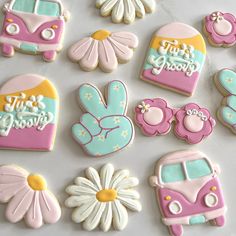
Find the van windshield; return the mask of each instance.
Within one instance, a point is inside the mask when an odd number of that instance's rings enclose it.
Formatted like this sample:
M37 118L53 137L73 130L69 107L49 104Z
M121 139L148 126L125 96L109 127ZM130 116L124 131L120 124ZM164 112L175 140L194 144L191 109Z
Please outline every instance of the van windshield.
M13 10L18 11L30 13L33 13L34 11L35 4L35 0L15 0L15 1L12 8Z
M176 164L171 164L165 165L162 167L161 174L161 178L163 183L168 183L177 182L185 180L185 177L182 166L182 163L174 163Z

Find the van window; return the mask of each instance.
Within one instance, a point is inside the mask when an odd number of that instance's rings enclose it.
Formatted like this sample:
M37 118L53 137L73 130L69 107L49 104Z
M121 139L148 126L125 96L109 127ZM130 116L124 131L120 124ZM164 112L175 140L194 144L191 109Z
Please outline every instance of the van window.
M185 178L184 172L183 171L181 162L176 164L164 165L162 168L161 172L161 176L162 182L167 183L183 181Z
M15 0L15 1L12 8L13 10L18 11L32 13L34 12L35 2L35 0Z
M60 16L60 5L58 3L50 1L44 0L40 0L38 5L37 14L41 15L52 16Z
M211 168L209 165L209 163L204 159L198 159L200 160L195 160L187 161L186 163L186 167L189 179L195 179L209 175L212 173Z

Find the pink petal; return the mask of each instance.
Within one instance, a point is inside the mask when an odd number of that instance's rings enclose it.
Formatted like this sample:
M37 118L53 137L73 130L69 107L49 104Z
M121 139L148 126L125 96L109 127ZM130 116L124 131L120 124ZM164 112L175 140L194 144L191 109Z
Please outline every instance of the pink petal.
M110 37L116 41L122 44L131 48L137 48L138 44L138 39L136 35L132 33L128 32L114 32L116 33L112 33Z
M117 60L114 50L110 43L106 38L105 40L99 41L99 45L98 49L99 53L99 64L100 68L106 72L110 72L117 68L118 63Z
M41 191L39 195L39 201L41 209L43 219L45 223L49 223L50 224L55 223L60 219L61 215L61 209L59 204L57 200L53 194L48 191Z
M68 56L71 60L76 61L77 61L81 60L84 56L85 54L88 50L92 42L92 38L88 37L87 37L85 38L84 38L70 47L68 51Z
M27 186L28 187L25 187L15 195L11 201L9 203L6 210L6 217L10 222L14 223L19 221L23 218L25 214L28 210L32 202L33 197L34 195L34 191L32 190Z
M80 65L84 70L89 71L93 70L97 67L98 63L98 41L94 39L89 49L84 56L80 61Z
M4 166L1 166L0 169L0 183L6 184L9 183L13 183L21 181L25 181L27 176L28 176L28 172L27 172L19 167L8 165Z
M42 226L43 224L42 214L41 211L39 203L39 191L35 191L35 193L33 199L33 200L27 213L26 214L25 220L27 225L30 227L34 228L38 228Z

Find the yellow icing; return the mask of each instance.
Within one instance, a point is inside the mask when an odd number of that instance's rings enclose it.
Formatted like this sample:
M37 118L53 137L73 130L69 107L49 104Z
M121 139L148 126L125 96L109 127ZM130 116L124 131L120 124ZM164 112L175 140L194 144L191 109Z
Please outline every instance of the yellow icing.
M96 196L97 200L101 202L105 202L114 201L117 197L117 191L113 189L106 189L102 190L98 192L97 192Z
M164 40L173 41L173 40L177 40L179 43L179 45L184 43L188 45L192 45L195 49L203 53L204 54L206 54L206 48L203 37L200 34L191 38L186 38L182 39L172 38L154 37L151 42L150 47L151 48L158 49L160 46L160 42Z
M33 190L38 191L46 190L47 188L47 184L45 180L42 176L38 175L31 174L33 175L29 175L27 179L29 185Z
M111 33L109 31L105 30L101 30L97 31L91 35L92 38L96 40L100 40L100 41L105 39L110 36Z
M212 186L211 189L211 191L216 191L217 189L217 187L216 186Z
M166 195L164 199L168 201L170 201L172 199L171 196L168 195L167 197Z

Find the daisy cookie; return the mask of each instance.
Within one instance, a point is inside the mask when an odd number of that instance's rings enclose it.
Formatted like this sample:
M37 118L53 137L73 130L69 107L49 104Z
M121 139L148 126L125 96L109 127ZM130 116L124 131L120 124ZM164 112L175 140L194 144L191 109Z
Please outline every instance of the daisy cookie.
M45 180L41 175L28 173L27 171L19 167L12 165L5 165L0 167L0 202L7 204L5 215L7 220L12 223L18 222L24 219L26 224L31 228L39 228L45 223L50 224L54 224L60 219L61 215L61 208L57 200L53 194L47 189L47 184Z
M83 223L84 230L93 231L98 225L105 233L113 226L115 230L123 230L126 226L128 222L128 216L127 209L138 212L141 211L142 207L139 201L139 193L134 189L139 183L138 179L134 177L130 177L128 170L120 170L114 171L114 167L110 164L106 164L101 168L99 173L93 168L91 167L85 170L86 177L77 177L74 181L74 185L68 186L65 191L71 196L65 201L65 205L71 208L75 208L72 214L72 220L76 223Z
M106 16L111 15L111 18L114 23L119 23L123 21L124 23L128 24L132 23L135 19L136 15L139 19L144 17L146 13L150 13L154 12L156 7L156 3L155 0L96 0L96 8L100 8L100 12L102 16Z
M215 12L212 13L204 18L203 28L206 35L211 45L216 46L228 47L233 46L236 42L236 20L235 16L229 13Z
M49 80L41 76L32 74L26 74L24 75L17 76L7 81L0 89L0 149L34 150L37 151L48 151L52 150L56 133L58 108L59 102L57 92L56 90Z
M217 89L222 93L224 97L222 101L221 105L217 112L217 115L222 124L229 128L232 132L236 134L236 74L234 71L227 69L223 69L215 75L214 79Z
M214 163L203 153L196 151L185 150L183 151L177 151L166 155L157 162L154 176L150 177L150 185L154 187L162 218L162 223L168 227L171 236L183 236L183 225L191 225L200 224L208 222L215 226L222 227L225 223L225 218L226 208L222 191L222 188L218 177L220 173L220 169L218 165Z
M201 34L197 30L190 26L182 23L175 22L164 26L155 33L150 44L144 64L141 73L141 79L164 88L168 89L187 96L191 96L195 90L204 64L206 55L206 49L205 42Z
M108 31L104 30L100 30L93 33L90 37L86 37L76 43L69 48L68 53L68 57L74 62L78 62L81 68L86 71L91 71L95 69L98 65L102 71L107 72L111 72L116 69L119 63L126 63L132 58L134 49L138 47L138 40L137 36L132 33L128 32L120 32L112 33Z
M10 57L14 56L15 50L30 54L42 54L44 60L48 62L55 60L57 54L62 48L62 41L65 27L65 23L69 17L69 13L64 9L61 0L52 0L48 1L44 0L8 0L5 4L3 10L5 17L4 17L2 30L0 34L0 41L2 53L5 57Z
M90 84L84 84L79 87L78 92L78 99L81 106L85 112L81 117L80 122L72 126L72 133L74 138L83 148L88 155L98 157L110 154L121 150L131 144L134 137L134 128L131 119L127 117L128 96L126 86L121 81L115 80L107 84L106 100L97 88Z

